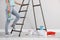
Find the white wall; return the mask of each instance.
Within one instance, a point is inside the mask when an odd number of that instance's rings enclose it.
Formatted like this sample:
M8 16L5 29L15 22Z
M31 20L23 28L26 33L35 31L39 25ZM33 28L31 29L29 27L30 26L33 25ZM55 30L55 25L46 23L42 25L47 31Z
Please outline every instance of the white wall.
M59 29L60 27L59 28L60 24L60 17L59 19L60 15L59 16L60 12L60 0L41 0L43 10L46 23L47 27L47 28L51 29L49 28L55 29ZM34 24L34 20L32 7L31 0L30 1L30 3L28 11L27 16L25 23L24 28L35 28ZM5 15L6 17L5 12L5 1L4 0L0 0L0 29L4 29L5 27L5 19L6 21L5 17L6 19ZM41 25L43 25L43 22L40 9L39 8L39 7L34 8L37 10L35 10L36 12L37 23L38 27ZM19 6L18 5L14 7L16 8L14 9L19 10ZM35 1L35 5L38 1L38 0L33 0ZM20 1L21 0L17 1L20 2ZM20 16L22 16L21 14ZM17 12L18 12L18 11L17 10ZM13 17L14 17L14 16L13 15Z
M2 29L6 26L4 26L5 22L5 9L4 11L5 7L5 2L2 0L0 0L0 29Z

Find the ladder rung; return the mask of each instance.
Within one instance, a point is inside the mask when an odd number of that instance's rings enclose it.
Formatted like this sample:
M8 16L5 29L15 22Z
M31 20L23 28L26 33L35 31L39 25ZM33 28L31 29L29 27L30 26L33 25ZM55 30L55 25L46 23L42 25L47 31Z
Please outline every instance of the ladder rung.
M36 4L38 5L33 5L33 7L40 6L40 4Z
M21 12L27 12L27 10L21 10L23 11L18 11Z
M37 30L42 30L38 28L37 28ZM45 30L47 29L42 29Z
M22 31L16 30L12 30L16 32L20 32Z
M18 23L15 24L18 25L22 25L24 24Z
M30 4L24 4L21 6L26 6Z
M19 17L22 18L26 18L24 17Z

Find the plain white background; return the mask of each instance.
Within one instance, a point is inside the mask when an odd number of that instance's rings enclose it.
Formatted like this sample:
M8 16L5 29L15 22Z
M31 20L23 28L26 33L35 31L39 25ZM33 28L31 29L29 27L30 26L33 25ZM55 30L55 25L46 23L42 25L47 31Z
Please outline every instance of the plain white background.
M46 23L48 29L60 29L60 0L41 0L43 10ZM34 23L34 19L32 7L31 0L30 1L30 3L28 11L27 16L25 23L24 28L35 28ZM0 0L0 29L4 29L5 27L6 15L5 10L6 6L5 3L6 5L5 0ZM41 25L43 25L43 22L40 9L38 8L40 7L37 7L35 8L36 12L37 23L38 27ZM17 6L16 4L15 8L17 11L18 13L19 8L18 4ZM34 0L36 5L36 2L38 5L38 0ZM20 3L22 1L20 0L18 1L16 1ZM20 16L22 16L21 14ZM13 15L12 17L14 17ZM26 1L27 1L28 0L26 0ZM40 13L39 14L39 12L40 12Z

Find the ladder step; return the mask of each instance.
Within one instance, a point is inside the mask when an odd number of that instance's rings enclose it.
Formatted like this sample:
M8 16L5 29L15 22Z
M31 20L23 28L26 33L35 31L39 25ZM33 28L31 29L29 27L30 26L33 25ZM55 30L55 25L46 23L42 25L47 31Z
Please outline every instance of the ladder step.
M24 17L19 17L22 18L26 18Z
M26 6L30 4L24 4L20 6Z
M24 24L18 23L15 24L18 25L22 25Z
M33 7L40 6L42 4L36 4L38 5L33 5Z
M16 30L12 30L16 32L20 32L22 31Z
M21 10L23 11L18 11L21 12L27 12L27 10Z
M37 28L37 30L42 30L38 28ZM45 30L47 29L42 29Z

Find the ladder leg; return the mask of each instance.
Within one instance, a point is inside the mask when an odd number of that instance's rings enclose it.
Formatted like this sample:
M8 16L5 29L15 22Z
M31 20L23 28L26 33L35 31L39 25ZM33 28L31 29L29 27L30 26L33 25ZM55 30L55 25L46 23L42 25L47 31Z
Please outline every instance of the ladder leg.
M22 24L19 34L19 38L21 36L22 28L23 30L23 26ZM25 12L25 16L23 17L26 17L27 13L27 12ZM25 18L24 18L22 23L24 24ZM28 6L30 5L27 6L26 10L28 11ZM28 3L29 5L30 0L28 2Z
M41 1L39 0L41 11L43 20L45 28L46 32L47 30L45 21L43 12L42 8Z
M36 30L37 30L37 25L35 13L34 6L33 9L34 18ZM34 5L33 0L32 1L32 7Z
M19 38L21 35L21 34L23 27L25 19L24 17L23 22L23 26L22 24L19 34ZM25 14L25 18L27 13L27 11Z
M22 6L22 4L18 12L19 13L20 13ZM24 0L22 2L23 5L24 1Z
M22 24L19 34L19 38L21 36L21 32L22 32L23 25ZM22 4L19 11L19 13L20 13L22 6ZM23 5L24 1L24 0L22 2ZM24 20L23 19L23 21L24 21Z
M22 32L23 25L22 24L19 34L19 38L21 36L21 32Z

